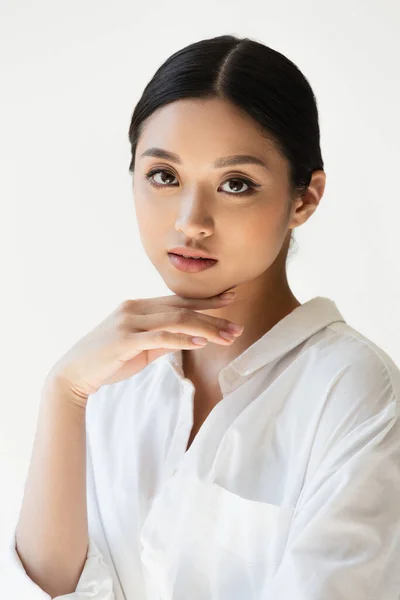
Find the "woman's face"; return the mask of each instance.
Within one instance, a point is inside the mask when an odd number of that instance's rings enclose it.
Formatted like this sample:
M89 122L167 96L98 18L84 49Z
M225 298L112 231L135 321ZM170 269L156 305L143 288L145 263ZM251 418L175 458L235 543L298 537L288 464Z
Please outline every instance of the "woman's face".
M292 215L296 205L290 198L288 162L262 135L253 120L233 105L222 99L189 99L174 102L153 113L146 123L136 149L133 183L136 215L141 239L145 252L172 292L183 297L209 297L259 278L268 278L268 270L285 248L291 229L295 224ZM218 262L212 267L196 273L181 272L171 263L168 253L173 247L186 245L204 251L217 258ZM213 163L222 158L240 154L256 156L265 166L247 161L233 165L215 167ZM156 147L178 155L175 159L142 154Z

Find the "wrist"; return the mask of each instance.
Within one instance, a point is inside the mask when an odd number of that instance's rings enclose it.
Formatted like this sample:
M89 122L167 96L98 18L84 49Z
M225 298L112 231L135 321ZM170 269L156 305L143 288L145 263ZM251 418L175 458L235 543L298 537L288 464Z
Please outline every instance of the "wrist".
M82 397L74 392L60 375L54 374L50 374L46 379L42 387L41 396L41 404L48 406L52 406L63 409L64 407L68 410L76 412L79 417L85 419L86 406L88 397Z

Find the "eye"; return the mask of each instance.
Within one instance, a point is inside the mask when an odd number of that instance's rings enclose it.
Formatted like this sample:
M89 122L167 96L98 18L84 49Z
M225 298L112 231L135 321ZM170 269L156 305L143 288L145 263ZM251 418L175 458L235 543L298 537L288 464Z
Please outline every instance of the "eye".
M177 187L177 184L165 184L165 180L169 178L176 178L173 174L166 170L162 169L154 169L146 174L146 178L152 186L157 188L166 187ZM222 192L228 195L251 195L255 190L261 186L246 178L240 177L233 177L225 181L223 185L234 181L233 187L236 188L246 185L248 189L238 192L238 190L232 191L224 191ZM153 179L156 175L161 175L159 179L162 183L157 182ZM232 187L230 183L229 187Z
M156 183L153 179L154 176L162 173L162 174L166 175L167 178L170 177L174 178L175 176L169 172L165 170L159 169L155 169L157 170L153 170L146 174L146 179L149 180L150 184L154 186L155 187L168 187L170 186L165 186L164 183ZM161 180L165 179L165 175L164 177L161 177Z
M235 187L235 193L227 191L224 193L228 193L230 195L245 195L251 193L255 186L255 184L253 184L248 180L243 179L245 178L241 178L235 177L237 178L232 178L226 181L223 185L229 184L228 187L229 188ZM237 188L242 186L245 185L249 188L243 191L238 190ZM233 187L231 182L234 182Z

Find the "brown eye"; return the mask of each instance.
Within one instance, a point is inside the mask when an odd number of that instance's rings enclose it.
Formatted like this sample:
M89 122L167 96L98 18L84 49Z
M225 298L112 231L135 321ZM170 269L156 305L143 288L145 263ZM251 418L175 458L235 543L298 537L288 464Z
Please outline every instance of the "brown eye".
M229 184L229 188L234 192L238 192L244 194L248 193L250 186L250 182L247 182L243 179L237 178L233 178L226 181L224 185ZM245 185L249 188L248 190L241 190L241 189L243 185ZM228 193L233 193L231 192L225 192ZM234 182L233 184L232 186L232 182Z
M146 178L150 183L152 185L155 187L168 187L168 185L165 185L165 179L171 178L175 178L175 176L169 172L165 170L159 169L155 169L157 170L153 170L146 174ZM153 177L158 174L162 174L161 175L160 179L162 183L158 183L154 181Z
M248 179L240 177L235 177L227 180L223 185L225 185L230 182L234 182L233 187L234 191L222 191L227 195L231 196L236 195L251 195L257 188L262 187L258 184L256 184ZM146 174L146 178L152 186L157 188L166 187L177 187L177 185L166 182L169 178L176 179L175 175L164 169L154 169ZM248 189L241 191L237 191L237 188L241 188L243 184L247 186ZM157 182L153 179L156 175L160 175L159 182Z

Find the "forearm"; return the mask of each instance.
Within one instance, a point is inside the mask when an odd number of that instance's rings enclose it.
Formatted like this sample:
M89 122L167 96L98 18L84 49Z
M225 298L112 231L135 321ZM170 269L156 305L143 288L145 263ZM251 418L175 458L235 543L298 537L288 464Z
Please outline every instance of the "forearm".
M29 577L47 593L53 597L75 591L87 556L88 540L88 531L86 489L86 443L85 410L70 401L69 394L60 384L54 381L45 384L43 388L31 458L16 534L16 550Z

